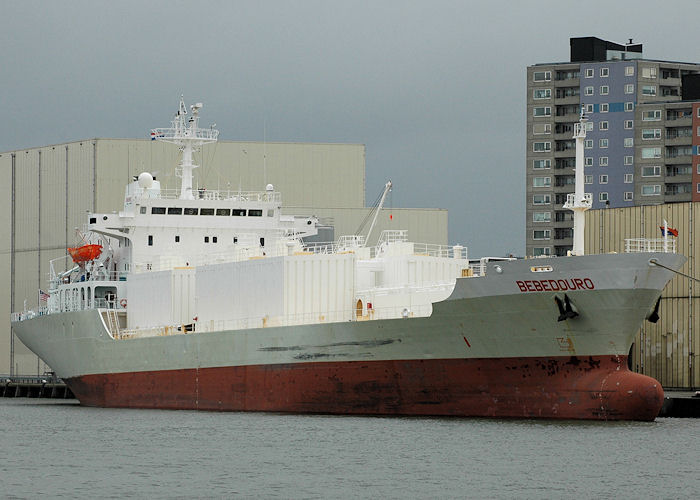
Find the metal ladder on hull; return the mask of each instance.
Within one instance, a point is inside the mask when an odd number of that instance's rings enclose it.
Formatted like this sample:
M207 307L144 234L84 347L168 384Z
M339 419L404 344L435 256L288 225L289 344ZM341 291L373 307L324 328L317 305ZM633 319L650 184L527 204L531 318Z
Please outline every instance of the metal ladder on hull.
M118 339L120 330L119 323L118 313L116 309L107 309L105 312L106 317L106 321L108 330L113 338Z

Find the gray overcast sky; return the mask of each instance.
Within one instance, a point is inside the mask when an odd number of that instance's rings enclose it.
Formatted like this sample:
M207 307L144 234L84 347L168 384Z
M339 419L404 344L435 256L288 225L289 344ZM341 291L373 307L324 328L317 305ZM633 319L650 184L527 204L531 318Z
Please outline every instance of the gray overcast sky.
M526 2L392 1L208 1L204 2L122 1L87 1L51 2L0 0L3 23L0 32L0 152L94 137L143 138L152 127L167 126L181 92L188 102L204 101L203 124L216 122L224 140L262 140L264 124L268 141L348 142L366 144L366 200L371 204L388 178L393 181L392 206L449 208L449 242L469 245L471 256L524 253L525 67L537 63L569 60L569 36L596 36L616 42L643 42L645 58L700 62L697 30L700 0L668 1L662 9L659 1L530 1Z

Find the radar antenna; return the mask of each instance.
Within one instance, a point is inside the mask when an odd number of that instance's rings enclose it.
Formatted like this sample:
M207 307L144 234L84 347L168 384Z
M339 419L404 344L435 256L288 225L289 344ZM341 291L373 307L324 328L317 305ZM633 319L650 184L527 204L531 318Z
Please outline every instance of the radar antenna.
M194 152L198 151L200 146L207 143L217 142L219 131L214 129L214 125L207 129L198 128L199 120L199 110L203 107L202 102L190 106L192 115L186 120L187 108L184 102L184 96L181 96L179 107L172 122L172 128L161 128L151 129L151 139L177 144L182 154L181 162L176 169L176 175L182 178L180 199L195 199L192 190L192 177L193 169L199 167L192 162Z

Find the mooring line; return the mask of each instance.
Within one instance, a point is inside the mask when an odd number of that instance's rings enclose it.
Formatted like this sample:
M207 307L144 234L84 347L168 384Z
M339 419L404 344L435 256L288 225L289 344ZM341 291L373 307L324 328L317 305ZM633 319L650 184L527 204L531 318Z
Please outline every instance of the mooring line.
M653 258L648 261L652 264L663 268L690 279L695 281L700 282L700 279L693 277L689 275L676 270L661 264L655 259L654 260Z

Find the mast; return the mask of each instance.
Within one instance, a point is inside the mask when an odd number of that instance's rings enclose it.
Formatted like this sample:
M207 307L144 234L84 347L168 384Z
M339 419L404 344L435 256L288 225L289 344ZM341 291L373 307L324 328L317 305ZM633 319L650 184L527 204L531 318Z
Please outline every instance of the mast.
M217 141L219 131L213 128L203 129L198 128L199 118L199 110L203 107L202 102L191 105L192 116L186 120L187 110L183 96L181 96L179 108L171 123L173 127L152 129L151 134L152 140L158 140L178 145L182 155L180 164L176 170L176 175L182 178L180 199L195 199L192 190L192 171L199 166L193 163L193 153L197 151L201 145Z
M591 193L584 193L584 144L586 136L586 127L587 119L584 113L582 105L579 123L574 124L574 133L573 137L576 142L575 185L575 193L567 195L567 200L563 208L572 210L574 213L573 255L584 255L585 225L585 211L591 208L592 204L592 200Z

